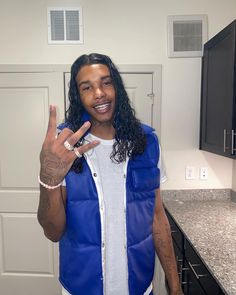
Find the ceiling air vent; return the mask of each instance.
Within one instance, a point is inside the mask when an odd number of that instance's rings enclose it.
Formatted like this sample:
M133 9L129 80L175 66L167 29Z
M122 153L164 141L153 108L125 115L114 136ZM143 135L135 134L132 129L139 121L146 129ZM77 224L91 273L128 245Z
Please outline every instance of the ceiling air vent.
M48 44L83 44L83 29L82 14L82 10L80 7L76 7L71 8L67 7L60 8L56 7L57 8L48 8Z
M168 57L195 57L202 56L203 48L204 43L207 41L207 15L190 15L188 16L168 16Z

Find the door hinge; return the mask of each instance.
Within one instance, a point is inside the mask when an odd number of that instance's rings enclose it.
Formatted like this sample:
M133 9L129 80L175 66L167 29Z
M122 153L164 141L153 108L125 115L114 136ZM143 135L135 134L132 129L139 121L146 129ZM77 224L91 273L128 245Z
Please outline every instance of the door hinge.
M148 96L146 97L149 97L151 101L152 106L154 103L154 93L150 93L146 95Z

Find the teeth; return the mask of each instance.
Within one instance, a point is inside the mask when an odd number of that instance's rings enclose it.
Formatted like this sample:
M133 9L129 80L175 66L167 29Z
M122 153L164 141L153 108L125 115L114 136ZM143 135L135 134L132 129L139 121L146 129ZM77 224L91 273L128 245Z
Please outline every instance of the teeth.
M101 110L107 108L109 105L109 103L104 104L93 107L96 109Z

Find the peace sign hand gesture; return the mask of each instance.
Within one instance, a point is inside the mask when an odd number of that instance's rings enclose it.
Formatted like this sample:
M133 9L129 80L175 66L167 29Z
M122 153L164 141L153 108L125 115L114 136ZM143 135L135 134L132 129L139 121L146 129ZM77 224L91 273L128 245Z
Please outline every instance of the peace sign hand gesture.
M40 172L40 180L49 186L56 186L61 183L71 167L76 157L80 157L84 153L98 145L99 141L96 140L84 145L74 149L74 146L81 138L91 126L91 123L87 121L83 124L81 128L74 132L68 128L63 129L61 133L56 137L56 106L50 106L50 113L48 127L45 139L41 149L40 158L41 167Z

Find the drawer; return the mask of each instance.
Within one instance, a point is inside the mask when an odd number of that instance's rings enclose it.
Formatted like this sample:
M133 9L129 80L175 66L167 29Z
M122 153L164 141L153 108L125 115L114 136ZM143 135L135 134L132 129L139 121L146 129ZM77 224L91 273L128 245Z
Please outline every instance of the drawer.
M198 255L193 247L190 242L186 239L185 242L185 258L187 262L189 268L191 272L191 276L194 276L195 278L200 284L206 293L207 294L213 294L217 295L220 294L224 294L223 290L220 287L215 279L211 274L200 257Z
M184 275L184 281L187 283L183 283L183 287L184 293L186 295L208 295L204 290L199 281L196 277L195 275L190 268L186 267L186 271ZM214 293L210 293L215 295L217 295Z

